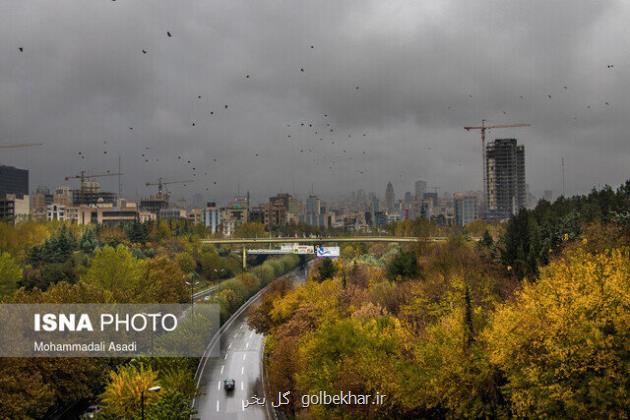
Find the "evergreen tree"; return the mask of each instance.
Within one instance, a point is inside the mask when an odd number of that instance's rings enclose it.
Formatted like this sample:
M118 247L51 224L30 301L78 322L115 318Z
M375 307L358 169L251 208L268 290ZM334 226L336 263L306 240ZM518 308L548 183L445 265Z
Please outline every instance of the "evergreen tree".
M336 269L333 262L330 258L324 258L320 265L318 270L319 272L319 280L320 282L333 277L336 272Z
M467 284L465 288L464 301L465 306L464 317L464 330L465 332L464 351L468 351L470 348L474 340L473 313L471 297L470 290Z
M98 246L98 242L95 231L93 229L89 229L84 232L79 242L79 249L83 252L87 254L92 254Z

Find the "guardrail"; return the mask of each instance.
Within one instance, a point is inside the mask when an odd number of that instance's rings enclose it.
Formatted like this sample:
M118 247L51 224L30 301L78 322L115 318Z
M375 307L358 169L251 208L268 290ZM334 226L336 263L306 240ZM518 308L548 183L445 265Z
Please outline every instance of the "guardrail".
M371 236L357 236L355 237L289 237L253 238L214 239L203 239L199 242L210 244L250 244L297 243L315 244L326 243L340 243L363 242L389 242L408 243L431 242L443 242L448 240L448 237L403 237Z
M224 324L222 324L208 344L202 356L194 377L196 388L199 389L203 373L207 364L208 354L217 343L218 340L221 336L245 310L261 296L271 285L271 282L251 297L237 310L232 314ZM295 271L301 268L297 267L277 278L280 278L291 274ZM196 398L193 398L191 405L194 409L196 401Z

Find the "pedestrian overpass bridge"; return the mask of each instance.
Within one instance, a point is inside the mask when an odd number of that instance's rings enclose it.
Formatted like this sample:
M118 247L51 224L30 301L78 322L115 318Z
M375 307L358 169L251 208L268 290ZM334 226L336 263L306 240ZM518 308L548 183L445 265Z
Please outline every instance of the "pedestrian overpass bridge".
M246 259L248 252L247 247L259 244L308 244L317 245L326 243L329 244L334 243L338 244L345 243L431 243L446 242L449 238L445 236L413 237L389 236L324 236L320 237L271 237L241 238L217 239L201 239L201 243L220 245L242 245L242 264L243 270L246 270ZM257 254L279 254L284 253L278 250L266 252L254 252ZM479 238L470 238L470 239L478 242Z
M219 239L202 239L201 242L211 244L236 245L271 244L284 244L288 243L311 244L334 243L350 243L373 242L415 243L426 242L444 242L449 238L440 236L430 237L407 237L385 236L351 236L339 237L325 236L323 237L295 237L241 238Z

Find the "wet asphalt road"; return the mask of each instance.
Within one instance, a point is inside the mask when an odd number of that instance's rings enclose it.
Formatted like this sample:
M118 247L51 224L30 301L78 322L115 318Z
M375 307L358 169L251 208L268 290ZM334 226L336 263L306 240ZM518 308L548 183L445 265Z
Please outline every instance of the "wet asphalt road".
M250 405L244 409L243 404L248 400L253 401L253 396L264 397L261 373L262 367L263 341L264 336L249 328L246 321L247 311L243 311L222 334L216 345L220 347L220 356L208 359L200 381L200 394L195 400L196 417L202 419L237 419L260 420L269 418L266 409L263 405ZM234 379L236 383L234 391L226 393L223 383L224 379ZM293 273L294 281L298 283L304 280L304 274L300 271L298 275Z

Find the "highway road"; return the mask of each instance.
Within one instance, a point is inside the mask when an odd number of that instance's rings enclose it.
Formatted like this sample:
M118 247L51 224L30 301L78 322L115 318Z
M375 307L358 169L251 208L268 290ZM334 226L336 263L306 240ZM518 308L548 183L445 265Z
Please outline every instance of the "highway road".
M199 378L199 388L200 394L194 402L194 407L197 411L196 417L204 420L209 419L236 419L259 420L268 418L266 408L261 405L253 405L243 408L243 403L254 396L264 397L261 373L262 368L263 336L248 327L246 317L248 311L244 310L229 321L221 335L214 345L220 347L220 357L208 358ZM234 379L236 383L235 390L229 393L225 392L223 383L224 379ZM287 274L293 277L295 282L300 282L304 280L304 274L300 270ZM259 299L254 299L249 305L255 305Z

